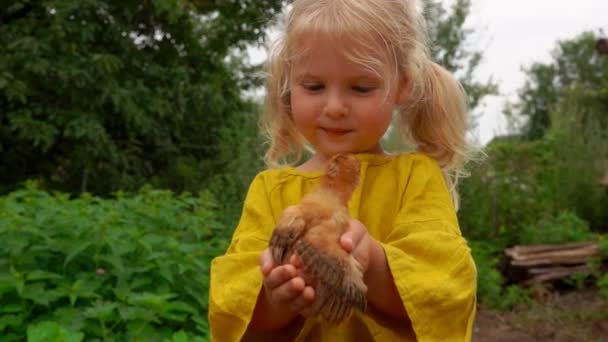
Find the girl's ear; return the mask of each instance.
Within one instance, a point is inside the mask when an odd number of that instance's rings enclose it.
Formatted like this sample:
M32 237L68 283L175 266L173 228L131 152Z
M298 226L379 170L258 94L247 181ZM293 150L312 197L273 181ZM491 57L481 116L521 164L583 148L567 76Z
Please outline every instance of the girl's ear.
M397 90L397 99L398 103L402 105L405 104L411 93L412 85L412 83L410 79L405 75L403 75L399 80L399 82Z

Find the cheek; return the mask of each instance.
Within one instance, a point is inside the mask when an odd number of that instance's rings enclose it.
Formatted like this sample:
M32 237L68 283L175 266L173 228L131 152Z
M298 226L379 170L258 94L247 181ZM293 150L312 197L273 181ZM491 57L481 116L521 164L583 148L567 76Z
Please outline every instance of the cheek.
M372 129L375 134L383 135L388 128L392 120L392 111L391 107L381 108L379 111L371 112L374 114L367 117L366 125Z
M309 104L306 103L306 101L300 101L297 99L292 98L291 107L292 118L297 128L301 130L306 127L310 125L314 120L314 116Z
M296 93L291 96L291 109L294 121L296 124L303 123L314 120L316 111L315 110L315 105L313 100L303 95Z

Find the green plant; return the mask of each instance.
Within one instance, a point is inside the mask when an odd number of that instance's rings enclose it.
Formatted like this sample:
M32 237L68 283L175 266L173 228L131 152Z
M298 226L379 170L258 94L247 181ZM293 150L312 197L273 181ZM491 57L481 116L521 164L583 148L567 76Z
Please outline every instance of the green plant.
M51 334L67 332L84 335L85 340L103 339L161 341L166 338L178 338L173 335L181 330L187 335L207 337L207 291L210 259L224 251L227 244L227 232L217 221L213 214L214 200L204 192L200 196L174 195L167 191L144 189L132 195L117 192L114 199L102 199L87 195L75 199L60 193L49 194L38 189L31 184L0 199L0 328L1 341L16 341L25 339L27 329L46 329ZM35 327L31 325L45 321L55 322L61 329L48 325Z
M82 341L84 334L69 331L55 322L45 321L38 323L29 325L27 329L27 338L28 342L44 342L48 341L65 342L78 342Z
M502 276L496 267L499 259L498 255L502 252L502 248L490 242L482 242L476 241L470 243L474 260L476 264L478 277L477 292L478 298L480 303L490 308L501 310L509 310L518 303L527 302L529 299L528 291L521 286L513 285L503 288L504 280Z
M231 1L131 0L14 0L0 4L0 182L0 193L5 194L27 179L41 179L48 188L75 194L89 192L105 196L120 189L133 191L145 184L181 191L198 192L212 176L226 171L217 160L221 150L234 147L223 142L222 132L230 123L243 121L241 113L251 111L252 101L244 96L244 92L259 87L254 79L260 67L251 65L246 58L248 47L262 43L266 36L266 28L281 11L286 2L282 0Z
M608 273L605 273L598 279L596 283L599 289L600 294L604 299L608 301Z
M567 285L568 284L578 290L582 290L585 286L586 279L590 276L586 273L583 272L579 273L575 273L565 278L564 281Z
M525 225L521 231L520 239L520 243L525 244L553 244L590 241L595 239L595 234L590 231L588 223L580 218L575 214L565 210L554 217L544 217L535 223Z
M535 141L522 141L515 138L497 139L486 148L487 160L471 168L471 177L464 179L460 186L461 198L461 208L458 213L463 233L467 237L476 240L493 240L500 238L509 245L528 243L532 240L543 240L538 234L545 235L549 239L566 241L570 237L578 241L589 236L588 232L602 228L606 215L604 208L608 208L608 193L598 185L598 175L591 150L586 150L586 144L574 144L572 135L555 133ZM593 140L597 146L600 140Z

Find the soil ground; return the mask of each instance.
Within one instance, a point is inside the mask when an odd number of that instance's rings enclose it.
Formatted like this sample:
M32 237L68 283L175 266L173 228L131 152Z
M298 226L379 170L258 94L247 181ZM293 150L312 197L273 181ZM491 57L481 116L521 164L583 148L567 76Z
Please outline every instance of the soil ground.
M479 307L474 328L473 342L535 342L539 341L564 342L568 341L599 342L608 341L608 301L602 299L597 291L593 289L586 289L566 293L548 292L542 294L533 303L519 306L508 312L499 312Z

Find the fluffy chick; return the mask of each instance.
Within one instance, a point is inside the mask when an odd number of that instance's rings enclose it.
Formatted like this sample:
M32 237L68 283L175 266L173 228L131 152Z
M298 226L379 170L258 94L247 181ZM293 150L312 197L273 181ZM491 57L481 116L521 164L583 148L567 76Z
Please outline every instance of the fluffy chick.
M367 287L363 281L362 267L352 255L344 250L340 244L339 239L349 226L348 202L359 181L360 163L352 154L338 154L329 161L325 173L321 178L319 187L314 191L304 196L300 204L286 208L282 214L273 232L270 242L270 247L274 261L282 264L287 262L294 253L301 259L305 279L315 290L316 296L312 311L317 313L330 322L338 323L351 315L354 308L365 311L367 304Z

